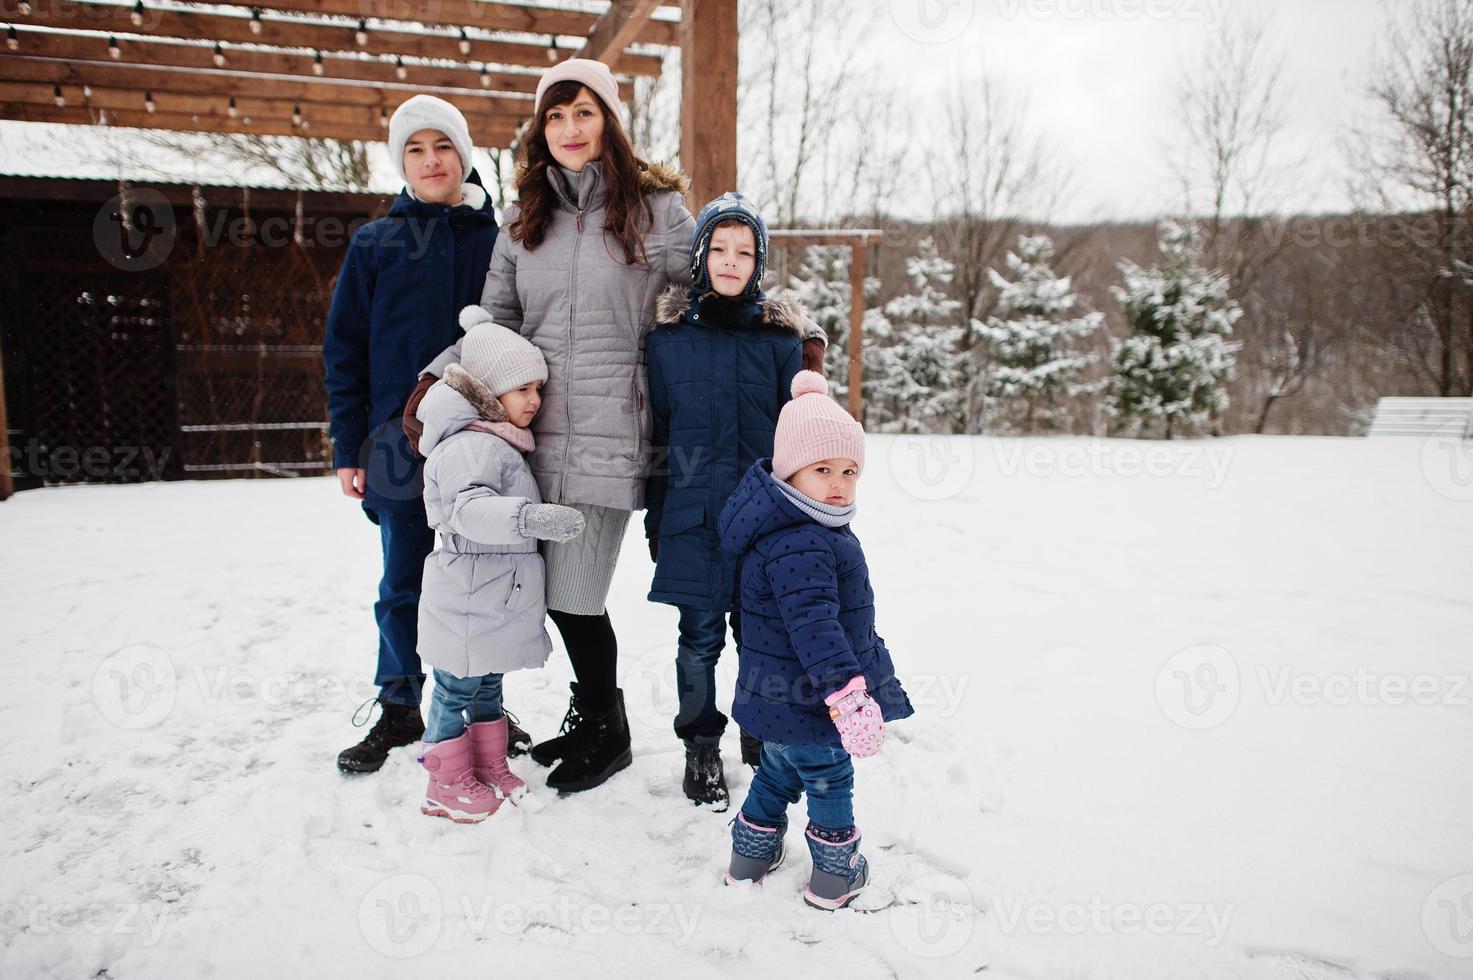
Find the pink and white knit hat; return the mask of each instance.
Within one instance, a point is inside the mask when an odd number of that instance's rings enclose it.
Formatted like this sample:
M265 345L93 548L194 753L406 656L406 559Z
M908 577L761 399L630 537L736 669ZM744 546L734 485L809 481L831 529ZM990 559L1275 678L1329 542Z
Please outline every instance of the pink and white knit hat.
M824 459L852 459L862 474L864 463L864 429L829 394L828 384L821 374L811 371L800 371L794 377L791 388L793 398L781 409L776 429L772 469L775 478L785 481L802 468Z

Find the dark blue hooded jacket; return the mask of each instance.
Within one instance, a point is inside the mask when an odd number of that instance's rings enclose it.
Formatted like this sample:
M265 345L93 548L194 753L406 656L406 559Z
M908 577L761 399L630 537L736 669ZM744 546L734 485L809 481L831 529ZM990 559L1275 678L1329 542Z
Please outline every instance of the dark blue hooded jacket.
M649 600L721 612L735 608L736 557L721 549L715 525L728 496L753 461L772 454L775 427L782 406L790 400L792 379L802 366L802 342L808 319L798 304L761 297L728 299L708 292L703 298L688 300L677 291L668 291L657 304L657 326L645 340L651 397L654 459L646 488L645 535L658 541L655 573Z
M415 459L400 425L402 412L421 369L459 338L458 310L480 300L498 228L488 193L479 208L466 203L452 207L417 201L405 189L393 203L386 217L367 223L355 232L338 278L326 324L323 354L334 468L363 467L367 472L365 509L423 510L422 460ZM465 181L480 188L480 178L473 169Z
M751 466L719 517L722 546L740 555L741 640L732 715L745 731L765 741L787 744L841 744L823 699L860 673L888 723L911 715L914 711L895 673L890 654L874 627L874 597L861 544L847 525L830 529L803 513L778 488L771 473L771 460L763 459Z

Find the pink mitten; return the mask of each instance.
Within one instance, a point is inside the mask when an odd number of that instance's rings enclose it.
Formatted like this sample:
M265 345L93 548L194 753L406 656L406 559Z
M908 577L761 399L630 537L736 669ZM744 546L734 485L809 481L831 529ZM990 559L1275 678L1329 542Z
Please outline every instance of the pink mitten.
M884 740L884 725L881 709L867 693L867 685L863 676L855 676L842 688L824 699L829 706L830 716L839 732L843 748L853 757L869 757L879 752Z

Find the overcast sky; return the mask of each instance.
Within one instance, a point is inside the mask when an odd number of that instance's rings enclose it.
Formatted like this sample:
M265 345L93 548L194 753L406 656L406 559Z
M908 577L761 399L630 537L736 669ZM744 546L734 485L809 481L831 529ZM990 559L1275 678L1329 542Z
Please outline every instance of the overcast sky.
M1343 125L1366 106L1361 94L1369 58L1385 19L1379 0L886 0L894 33L879 41L918 95L941 91L959 71L991 70L1026 94L1037 131L1062 149L1075 171L1075 189L1059 218L1154 216L1177 192L1160 160L1161 148L1176 132L1176 101L1180 72L1198 61L1214 33L1232 18L1268 18L1270 46L1284 56L1289 122L1285 135L1286 153L1310 156L1309 168L1300 172L1290 205L1304 210L1331 210L1346 207L1344 155L1339 142ZM929 31L919 14L928 15Z
M1346 207L1346 163L1338 141L1346 123L1366 108L1360 94L1372 49L1385 21L1381 0L854 0L880 5L879 30L868 42L879 65L896 74L921 110L962 74L988 70L1028 98L1034 130L1058 146L1075 173L1074 191L1054 217L1062 221L1155 216L1178 194L1160 154L1176 130L1175 102L1181 70L1198 61L1214 33L1234 18L1268 18L1270 45L1285 57L1290 116L1285 150L1310 156L1286 205L1295 210L1333 210ZM75 139L77 128L0 122L0 170L7 173L113 176L97 142ZM900 211L928 211L925 201L910 201ZM397 189L385 164L382 176L385 191ZM46 135L58 130L69 130L62 139Z

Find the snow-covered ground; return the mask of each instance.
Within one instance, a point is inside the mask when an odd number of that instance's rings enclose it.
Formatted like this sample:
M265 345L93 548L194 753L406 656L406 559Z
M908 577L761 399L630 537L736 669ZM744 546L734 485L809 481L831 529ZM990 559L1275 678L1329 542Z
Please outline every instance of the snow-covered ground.
M760 890L723 887L728 818L690 807L680 793L681 748L670 732L674 609L645 603L650 564L634 525L610 600L635 738L635 764L599 790L558 800L529 761L515 767L539 788L527 803L471 828L419 815L423 775L406 747L378 775L344 779L333 768L373 668L376 531L327 478L35 490L0 505L3 762L0 973L6 976L423 975L464 965L482 975L767 976L1078 978L1449 978L1473 976L1473 462L1466 450L1414 440L1240 439L1181 444L872 437L856 526L870 557L882 631L918 708L875 759L858 761L856 808L875 882L858 910L824 915L799 901L809 864L793 816L789 863ZM536 737L551 735L563 713L569 669L559 650L547 670L510 676L507 702ZM736 802L749 784L730 731L725 756Z

